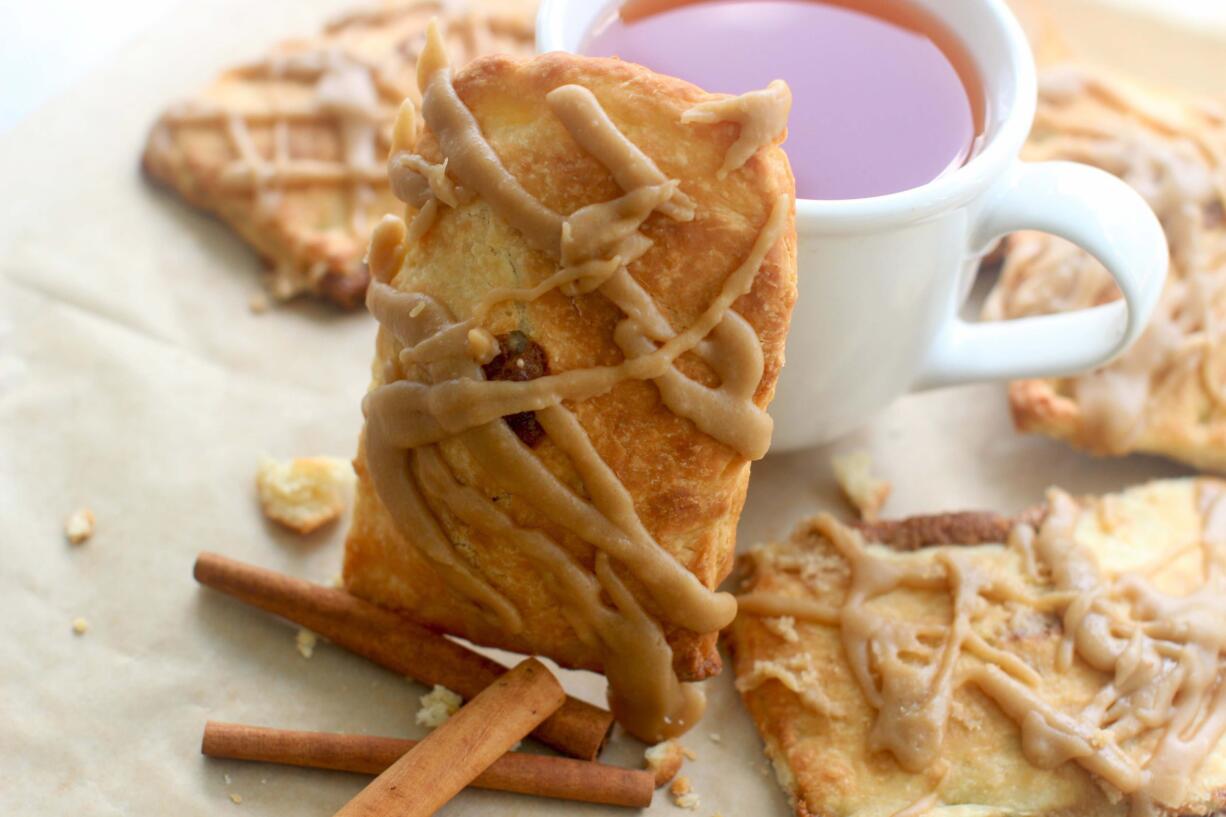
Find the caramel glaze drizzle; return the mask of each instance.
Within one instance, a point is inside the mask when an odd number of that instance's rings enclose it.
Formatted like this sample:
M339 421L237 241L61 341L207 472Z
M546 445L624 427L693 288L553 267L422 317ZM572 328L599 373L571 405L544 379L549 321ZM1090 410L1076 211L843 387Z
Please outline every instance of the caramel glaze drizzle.
M740 135L729 149L717 175L720 179L740 168L764 146L772 143L786 128L792 100L790 90L783 80L773 80L766 89L753 91L737 96L700 103L683 114L682 121L686 123L706 123L733 122L740 126Z
M606 166L625 194L560 216L528 193L501 163L452 85L450 70L436 26L432 25L417 65L423 116L446 159L434 165L412 154L417 131L415 108L403 107L389 168L392 186L418 212L409 227L390 217L375 229L368 260L375 279L368 290L368 306L398 351L364 402L366 451L374 488L406 537L434 564L448 584L509 633L523 627L514 605L469 568L447 540L424 498L445 507L465 524L514 542L551 579L562 614L583 642L601 653L613 712L630 732L650 742L681 733L699 718L705 702L697 686L679 682L664 631L617 574L623 569L644 588L661 620L703 634L728 625L737 610L730 594L712 592L655 541L638 516L629 492L597 452L585 430L563 401L590 399L631 378L655 381L665 406L747 458L759 458L769 445L770 420L752 401L763 372L763 354L754 328L730 308L750 288L768 251L785 235L791 197L780 196L747 257L728 276L720 293L692 324L678 333L626 268L652 246L638 228L655 211L680 222L693 219L695 204L616 128L589 90L574 85L558 88L547 97L551 109L582 147ZM428 231L440 207L461 207L479 198L537 250L558 261L558 271L532 288L502 288L489 292L466 320L456 321L428 294L398 291L389 282L399 270L407 244ZM486 380L473 351L473 334L495 305L535 299L554 289L570 294L600 291L625 314L614 335L626 358L618 365L567 371L524 381ZM597 548L592 573L546 533L520 527L483 494L455 479L438 445L444 441L458 442L500 487L526 499L547 518ZM548 437L571 461L586 488L586 499L565 486L500 419L531 411ZM699 355L723 381L716 388L694 383L672 367L687 351Z
M1226 731L1226 504L1219 490L1202 485L1200 499L1205 520L1201 543L1204 583L1186 596L1161 593L1141 572L1104 576L1092 552L1074 539L1079 509L1073 498L1054 489L1049 495L1049 514L1037 533L1031 530L1019 539L1040 568L1043 595L1031 596L1017 580L994 574L986 564L952 548L943 548L930 559L892 553L886 547L866 545L860 533L823 514L815 526L849 565L851 577L841 606L819 604L807 599L762 592L742 596L741 611L751 615L786 615L840 630L846 661L876 717L869 739L871 749L888 751L904 769L917 774L941 762L941 747L954 693L962 684L974 684L1020 727L1023 753L1033 765L1046 770L1072 760L1131 798L1132 815L1155 815L1184 803L1194 775ZM1065 635L1056 660L1056 672L1067 671L1076 659L1106 676L1100 692L1079 712L1066 712L1042 697L1040 674L1018 656L989 645L972 630L972 622L991 602L1016 602L1060 616ZM948 594L952 610L949 624L935 628L892 616L872 601L904 587ZM1131 752L1129 744L1149 737L1157 739L1152 752ZM930 645L935 635L944 642L934 650Z

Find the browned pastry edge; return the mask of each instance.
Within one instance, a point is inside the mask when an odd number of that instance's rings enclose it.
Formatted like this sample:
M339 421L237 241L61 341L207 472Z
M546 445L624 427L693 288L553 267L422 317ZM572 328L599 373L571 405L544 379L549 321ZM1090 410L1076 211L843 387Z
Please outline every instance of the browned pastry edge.
M1085 421L1080 407L1075 400L1058 392L1057 381L1032 379L1011 382L1007 390L1013 424L1019 432L1047 436L1094 456L1119 456L1132 453L1157 455L1191 466L1201 471L1226 472L1226 431L1215 432L1208 428L1197 428L1192 433L1168 426L1157 426L1147 429L1127 451L1121 453L1096 449L1084 434Z
M159 187L173 193L198 211L235 231L258 254L266 268L271 269L274 263L269 258L278 252L288 257L293 254L289 238L278 231L266 228L256 228L243 218L227 219L224 213L208 204L192 182L192 173L186 172L177 175L173 161L151 145L160 128L160 120L151 130L149 140L141 155L140 166L145 177ZM365 292L370 280L369 270L364 262L345 268L329 261L325 272L316 285L317 292L339 307L346 309L357 309L364 305Z

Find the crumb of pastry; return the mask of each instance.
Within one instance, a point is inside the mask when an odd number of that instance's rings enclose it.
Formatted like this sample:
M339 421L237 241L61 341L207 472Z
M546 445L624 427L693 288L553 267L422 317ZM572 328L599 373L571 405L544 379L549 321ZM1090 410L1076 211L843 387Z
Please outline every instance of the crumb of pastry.
M81 507L68 516L64 524L64 532L68 541L73 545L83 544L91 538L95 529L96 519L92 510L87 507Z
M861 518L867 521L874 521L888 498L892 488L890 481L876 478L872 472L872 462L870 454L863 449L831 458L831 465L837 482L846 499L855 507Z
M305 658L311 658L318 639L317 635L313 632L305 628L300 628L297 633L295 638L297 651Z
M261 314L267 312L270 307L270 302L267 294L262 291L256 291L249 296L248 305L250 311L255 314Z
M75 635L83 635L87 633L90 626L88 621L82 617L76 617L72 623L72 629Z
M237 805L241 804L243 799L241 795L237 793L229 793L229 798L233 804Z
M261 460L257 473L257 487L262 510L266 517L302 534L309 533L338 518L345 508L347 496L355 480L352 464L347 460L329 457L313 457L282 461L265 458Z
M649 747L644 753L645 768L654 774L656 789L670 782L677 775L686 756L686 750L680 744L673 740L668 740Z
M692 761L697 760L698 754L688 747L682 746L681 749L682 753L686 759Z
M722 736L718 733L713 732L709 733L708 737L711 742L718 744L722 742Z
M790 616L764 618L761 620L764 627L769 631L783 640L789 643L797 643L799 640L799 635L796 629L795 622L795 618Z
M441 725L462 706L463 701L459 695L442 685L435 685L431 692L421 696L420 701L421 707L416 714L416 722L420 725L433 729Z
M223 777L224 782L227 786L231 784L232 780L230 774L224 772Z
M688 777L680 776L673 781L670 790L674 803L677 807L695 811L700 805L700 800L697 794L693 791Z

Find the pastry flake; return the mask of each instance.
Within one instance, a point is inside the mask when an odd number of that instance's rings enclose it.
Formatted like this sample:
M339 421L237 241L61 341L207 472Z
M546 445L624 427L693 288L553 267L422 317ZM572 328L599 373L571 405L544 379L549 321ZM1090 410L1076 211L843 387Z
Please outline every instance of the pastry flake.
M832 457L831 466L840 490L849 503L854 507L862 519L870 522L875 521L893 489L891 483L874 475L871 456L866 450L857 450L843 455Z
M318 641L318 636L311 630L304 628L300 628L295 635L295 646L300 655L304 658L309 659L313 656L314 650Z
M739 687L797 815L833 817L906 813L1076 815L1080 817L1210 815L1226 804L1226 606L1226 482L1189 478L1151 483L1101 498L1075 499L1053 488L1041 514L1030 514L1002 539L952 545L935 538L908 552L869 540L827 515L802 524L789 541L756 547L748 554L740 614L728 633ZM762 622L787 609L798 619L799 643L779 639ZM763 678L762 666L781 668Z
M89 507L82 507L70 514L66 519L64 525L64 531L65 537L70 544L77 545L84 544L93 536L96 523L96 516Z
M525 61L504 57L481 58L453 76L440 43L421 56L424 130L416 143L391 158L396 189L421 205L407 225L386 219L372 237L370 308L381 324L358 464L359 494L346 554L345 579L350 592L477 643L551 657L564 666L602 671L611 679L613 711L627 728L650 743L683 731L701 712L700 694L686 684L719 671L716 633L734 614L731 597L713 591L729 569L750 461L765 453L771 426L765 410L778 374L795 289L794 186L783 152L771 143L722 180L716 175L736 133L682 123L683 112L712 97L693 86L620 61L551 54ZM496 343L470 341L478 326Z
M415 715L416 724L432 729L439 727L461 708L463 700L459 695L446 687L441 685L435 685L431 691L419 697L421 707Z
M363 260L372 226L385 214L402 210L388 184L385 166L397 111L403 99L419 100L414 75L428 20L439 14L451 49L461 59L502 51L527 54L533 49L532 19L526 3L470 5L428 0L390 0L337 18L314 37L281 43L260 60L225 71L193 99L167 109L151 130L142 160L146 171L194 205L219 217L251 244L268 264L267 289L280 301L305 292L350 308L360 306L369 276Z
M1212 102L1161 94L1067 63L1044 72L1036 123L1024 155L1031 160L1072 160L1095 165L1123 178L1139 191L1161 219L1172 254L1168 280L1150 325L1136 344L1110 365L1077 377L1015 381L1008 390L1014 418L1019 429L1051 436L1098 455L1121 455L1136 451L1159 454L1210 470L1226 470L1226 300L1223 290L1226 274L1226 109ZM1056 237L1030 232L1010 237L1002 276L984 308L987 319L1004 319L1085 308L1116 300L1120 293L1106 271L1087 253Z
M353 468L347 460L328 457L311 457L284 461L262 458L257 471L256 484L262 511L266 517L301 534L307 534L337 519L343 513L354 482Z
M644 751L644 762L645 768L653 773L657 789L671 782L677 775L686 757L684 748L674 740L669 740L653 745Z

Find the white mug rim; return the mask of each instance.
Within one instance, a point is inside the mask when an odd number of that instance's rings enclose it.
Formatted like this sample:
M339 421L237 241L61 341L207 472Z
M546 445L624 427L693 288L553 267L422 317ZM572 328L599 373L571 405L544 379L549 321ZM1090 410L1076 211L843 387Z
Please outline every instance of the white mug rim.
M1009 65L1012 87L1009 91L1011 106L994 131L988 133L987 144L967 162L952 172L919 186L879 196L834 200L796 198L797 230L799 234L848 233L876 230L889 226L916 222L952 210L977 196L1005 172L1018 155L1030 131L1036 103L1037 81L1034 61L1024 31L1003 0L975 0L991 13L1005 47L998 59ZM580 43L567 41L561 15L571 0L542 0L536 23L537 51L577 51ZM949 14L933 9L941 18ZM985 87L993 78L984 76Z

